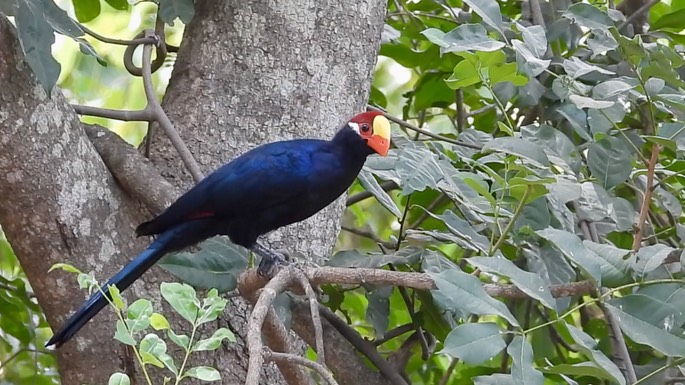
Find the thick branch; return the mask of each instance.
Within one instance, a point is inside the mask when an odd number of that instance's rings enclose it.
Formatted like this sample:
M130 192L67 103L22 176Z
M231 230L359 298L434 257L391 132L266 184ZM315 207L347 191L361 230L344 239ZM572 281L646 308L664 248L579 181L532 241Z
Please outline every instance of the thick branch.
M263 349L261 338L263 330L268 343L273 350L291 354L290 344L288 344L287 331L276 315L271 306L275 298L292 279L288 269L284 269L271 279L260 292L256 290L247 290L242 284L238 287L241 294L255 305L249 319L246 340L248 345L249 355L248 369L245 382L246 385L258 385L264 360ZM287 382L293 385L308 384L312 381L299 366L287 361L280 361L276 363Z
M178 197L179 193L167 180L163 178L149 160L143 156L133 147L127 143L116 134L101 126L83 124L84 129L90 140L110 171L125 190L154 213L160 213Z

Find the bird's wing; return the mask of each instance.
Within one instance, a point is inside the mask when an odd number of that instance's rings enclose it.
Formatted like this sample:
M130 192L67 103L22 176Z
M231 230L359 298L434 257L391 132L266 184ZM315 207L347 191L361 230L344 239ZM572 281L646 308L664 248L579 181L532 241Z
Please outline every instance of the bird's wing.
M144 223L136 230L139 235L156 234L185 221L208 217L229 217L257 210L264 210L302 196L312 185L311 175L315 167L313 160L314 154L324 150L327 142L315 140L297 140L271 143L251 150L218 169L204 179L182 196L161 214L151 221Z

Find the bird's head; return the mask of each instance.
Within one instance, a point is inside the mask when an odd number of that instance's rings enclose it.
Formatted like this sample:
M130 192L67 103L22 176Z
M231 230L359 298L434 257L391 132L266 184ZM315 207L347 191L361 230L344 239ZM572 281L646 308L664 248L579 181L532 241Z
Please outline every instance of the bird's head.
M368 111L355 116L347 123L347 127L359 135L372 150L382 156L386 156L389 150L391 129L390 128L390 123L383 113L378 111Z

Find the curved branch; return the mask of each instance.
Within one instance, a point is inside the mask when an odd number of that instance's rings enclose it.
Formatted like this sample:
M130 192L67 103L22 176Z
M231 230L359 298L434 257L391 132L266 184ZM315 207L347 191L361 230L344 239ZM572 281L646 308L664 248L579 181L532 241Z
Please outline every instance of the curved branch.
M197 183L204 177L198 165L184 141L183 141L159 103L151 79L152 74L151 61L152 45L146 44L143 49L143 66L142 75L144 88L148 104L152 109L159 124L165 132L181 158L186 167ZM146 36L152 33L152 31L146 31Z
M321 364L296 355L291 354L279 353L270 351L265 354L266 361L283 362L287 362L296 364L308 367L313 370L317 372L328 384L333 385L338 385L338 384L329 371Z
M82 124L83 128L91 142L107 167L126 192L142 203L153 213L160 213L167 207L180 195L176 188L163 178L149 160L141 155L137 150L114 133L101 126L95 125Z

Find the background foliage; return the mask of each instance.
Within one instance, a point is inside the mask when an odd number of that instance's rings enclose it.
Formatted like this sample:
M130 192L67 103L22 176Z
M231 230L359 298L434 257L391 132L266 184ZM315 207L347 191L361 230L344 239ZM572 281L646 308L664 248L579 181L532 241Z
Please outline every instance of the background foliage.
M430 294L389 287L325 287L327 304L391 358L408 351L398 368L412 384L464 383L485 384L647 384L678 383L685 354L682 266L685 128L685 84L682 79L685 1L658 2L645 12L651 31L640 36L638 27L625 20L637 10L618 4L625 14L602 3L474 0L390 2L370 103L407 122L395 127L390 157L369 159L359 181L352 188L338 251L328 262L333 266L389 268L430 273L439 287ZM0 241L0 381L11 383L57 382L54 360L40 350L49 332L6 240ZM45 54L37 59L46 87L55 81L74 103L130 109L141 108L144 102L139 81L127 75L120 66L121 50L88 38L86 43L60 37L52 48L57 61L52 64ZM153 25L150 3L136 6L113 0L101 4L77 1L60 3L70 14L104 36L128 38L143 25ZM163 266L196 287L208 287L207 270L234 277L244 265L243 251L212 239L196 255L180 254L167 258ZM483 283L512 283L528 295L529 299L491 298L483 290ZM600 289L556 299L548 287L589 280ZM137 145L145 127L97 119ZM21 23L20 11L40 9L28 0L14 2L18 27ZM160 93L169 75L168 68L156 74ZM179 22L168 34L180 40ZM395 330L407 330L397 338L383 338ZM77 54L79 47L93 52L94 57ZM419 325L427 334L416 334L410 324ZM361 199L366 189L377 199ZM180 17L189 10L174 7ZM19 27L23 45L29 41ZM631 379L631 362L638 381ZM174 20L173 11L162 18ZM179 2L162 1L160 7ZM37 38L37 47L48 43Z

